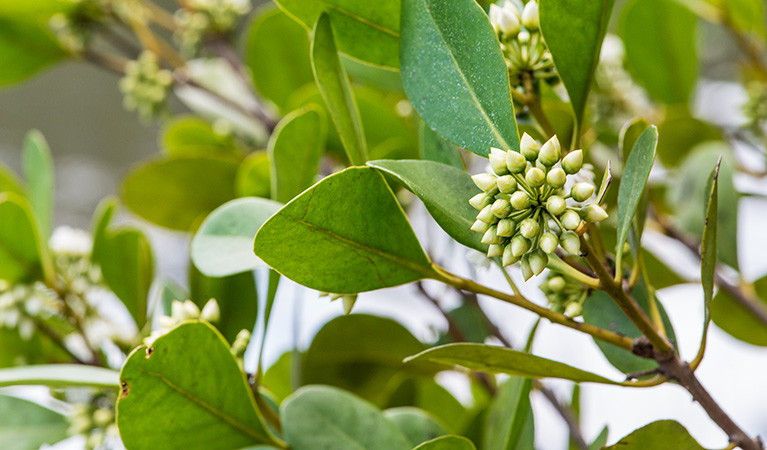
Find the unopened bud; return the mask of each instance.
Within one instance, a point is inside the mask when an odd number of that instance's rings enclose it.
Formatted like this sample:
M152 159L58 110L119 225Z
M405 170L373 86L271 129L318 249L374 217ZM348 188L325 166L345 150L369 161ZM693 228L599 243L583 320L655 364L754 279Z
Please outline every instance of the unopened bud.
M493 189L497 188L496 181L496 176L491 174L485 173L481 173L471 177L477 187L483 191L487 193L492 192Z
M535 276L539 275L545 269L548 262L548 257L541 249L537 249L531 253L529 257L529 262L530 268Z
M493 196L489 195L485 193L481 193L472 197L469 201L471 206L478 210L482 210L485 206L490 205L493 201Z
M522 13L522 23L528 31L534 31L538 30L539 26L539 10L537 2L534 0L530 0L525 6Z
M533 161L537 159L540 149L539 145L535 141L528 133L524 133L521 139L520 144L520 152L525 159L529 161Z
M502 255L504 250L504 246L499 244L491 244L493 245L489 245L488 250L487 256L490 257L497 257Z
M497 185L501 193L507 194L511 194L517 190L517 183L515 179L510 175L505 175L497 178Z
M242 329L236 336L234 342L232 343L231 350L232 354L238 358L243 356L250 342L251 336L251 332L246 329Z
M500 176L503 175L508 174L508 169L506 165L506 152L502 150L495 148L491 148L491 152L488 156L490 165L495 174Z
M582 307L580 303L576 302L570 302L567 306L564 312L564 315L569 318L575 318L581 315L582 311Z
M524 172L525 168L527 167L527 163L524 156L522 154L512 151L507 152L507 157L506 162L508 170L512 173L520 173ZM523 140L524 142L524 135Z
M476 220L470 229L473 231L477 232L484 233L489 229L490 225L490 224L487 223L480 220Z
M511 197L510 202L513 208L517 210L521 210L526 208L530 206L530 198L525 192L521 191L516 191Z
M211 298L204 306L200 314L200 318L206 321L213 323L217 323L220 319L221 315L219 305L215 299Z
M342 296L342 298L343 306L345 315L349 315L352 311L354 305L355 305L357 298L357 294L350 294Z
M500 244L503 240L503 238L497 235L496 226L491 226L484 234L481 240L482 243L487 244Z
M580 255L580 240L578 236L575 232L569 231L564 231L560 236L560 243L564 250L573 255Z
M186 300L183 304L184 312L186 316L185 320L196 319L200 317L200 309L195 303L190 300Z
M545 142L540 151L539 157L539 161L544 165L548 167L552 166L558 162L561 156L561 146L556 135Z
M566 182L566 174L563 169L559 168L552 168L547 175L547 183L551 186L555 188L560 188L564 186Z
M577 173L581 169L583 162L583 154L582 150L578 150L571 152L563 158L562 163L562 167L567 174L573 174Z
M540 168L534 167L528 170L525 176L525 180L530 186L535 187L539 187L543 185L546 178L545 174Z
M491 209L494 215L500 219L506 218L508 216L512 209L510 202L507 200L502 198L498 199L492 204Z
M505 218L507 219L502 219L497 223L496 230L497 235L504 237L512 237L516 228L516 223L511 219Z
M556 293L560 292L564 289L566 284L564 278L559 276L557 276L548 280L548 288L552 291L550 292Z
M581 220L580 215L576 212L572 210L568 210L562 214L561 219L560 219L563 226L568 230L575 230L580 224Z
M584 217L587 222L592 223L596 223L600 222L608 217L608 215L603 208L595 204L586 206Z
M486 223L490 224L495 223L498 219L493 215L492 210L492 205L488 205L481 210L477 216L477 219Z
M572 187L571 191L571 195L574 200L578 202L582 202L587 200L591 197L593 193L595 188L593 184L586 182L578 182Z
M552 195L554 196L549 197L546 203L546 208L549 213L557 217L561 215L566 209L566 204L565 200L561 197L556 195Z
M558 239L555 234L549 232L545 232L541 237L539 243L540 248L546 253L549 254L555 252L559 244Z
M524 280L528 281L534 274L531 268L529 260L531 255L524 255L521 260L520 267Z
M177 322L181 321L186 320L186 315L184 309L184 302L175 300L171 304L171 317Z
M510 245L512 254L515 257L519 257L523 255L530 249L531 243L529 240L520 235L516 235L512 240Z
M522 221L520 225L520 232L525 238L532 239L539 234L540 228L538 221L531 218L527 218Z
M507 245L504 250L502 257L502 262L503 266L507 266L515 263L520 260L519 259L518 257L514 256L512 251L512 247L511 245Z

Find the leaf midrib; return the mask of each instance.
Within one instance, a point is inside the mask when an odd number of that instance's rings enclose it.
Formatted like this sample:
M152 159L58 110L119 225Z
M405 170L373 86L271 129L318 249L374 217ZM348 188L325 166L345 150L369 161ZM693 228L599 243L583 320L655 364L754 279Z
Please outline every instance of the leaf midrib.
M362 17L357 14L347 10L323 0L314 0L315 2L320 4L326 7L326 8L334 10L349 17L386 34L390 35L398 39L400 38L400 34L392 30L374 22L366 18Z

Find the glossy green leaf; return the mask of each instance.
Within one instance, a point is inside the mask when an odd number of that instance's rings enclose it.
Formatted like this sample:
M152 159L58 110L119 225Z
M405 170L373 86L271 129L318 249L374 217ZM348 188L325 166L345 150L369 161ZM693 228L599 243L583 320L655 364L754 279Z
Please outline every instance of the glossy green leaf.
M50 364L48 365L34 365L0 369L0 387L30 385L38 385L54 387L87 386L109 388L117 388L119 384L119 377L116 371L99 367L76 364Z
M373 168L351 168L326 178L290 202L264 224L256 235L255 252L262 260L283 275L298 283L321 291L339 293L354 293L394 286L422 279L436 276L401 208L382 176Z
M311 60L315 79L349 159L353 165L362 165L368 158L365 138L358 107L350 83L348 76L339 58L334 39L334 34L328 14L321 14L314 28L311 50Z
M470 440L460 436L445 436L423 443L412 450L476 450L476 448Z
M698 59L696 53L696 25L697 19L691 11L673 0L634 0L624 7L620 28L620 35L624 41L628 66L656 101L671 105L677 104L686 105L689 101L696 81L698 69Z
M439 134L454 143L483 156L488 155L491 147L518 151L519 143L506 66L494 31L484 11L472 0L403 0L402 14L401 69L403 82L408 96L419 115Z
M620 185L618 196L618 213L617 220L616 267L621 267L622 259L622 249L627 238L638 206L642 197L651 170L654 162L658 138L657 129L653 126L644 131L638 139L626 162Z
M218 134L214 131L213 127L206 122L194 116L177 116L163 123L162 135L160 139L160 145L168 157L213 157L230 158L238 161L241 157L234 141L231 137Z
M196 222L224 203L235 198L234 181L238 166L236 162L216 158L187 157L181 158L151 160L134 169L127 177L122 188L122 198L128 208L146 220L161 226L182 231L189 231Z
M382 405L391 394L387 389L393 377L403 370L402 360L406 357L423 350L426 346L419 341L405 328L394 320L362 314L352 314L335 318L323 326L314 338L306 354L302 368L302 384L326 384L345 389L376 404Z
M482 252L487 252L487 245L480 242L483 235L470 229L476 219L477 211L469 204L468 200L480 191L465 171L438 162L415 160L381 160L368 162L368 165L393 176L407 188L421 199L436 222L452 237L459 243Z
M244 159L238 168L235 179L235 192L238 197L255 197L270 198L271 194L271 168L266 150L254 152Z
M259 198L240 198L228 202L214 210L203 222L193 238L191 248L191 258L196 267L205 275L211 277L220 277L232 275L265 266L264 264L252 251L253 241L258 230L264 222L283 206L279 203L271 200Z
M121 372L122 392L117 404L117 421L121 437L126 447L133 450L154 449L181 450L218 448L235 450L249 445L280 442L267 429L257 409L247 382L223 337L206 322L188 322L178 326L167 334L156 339L151 349L141 345L130 354Z
M602 44L614 4L614 0L592 0L576 2L565 0L541 0L539 8L541 29L561 79L567 90L579 129L581 128L587 98L598 62Z
M258 296L253 272L244 272L229 276L213 278L205 276L190 267L190 299L202 309L211 298L215 298L219 306L221 318L215 325L228 342L232 343L240 331L244 329L251 331L255 328L258 315Z
M433 362L443 366L447 369L457 365L468 369L494 373L501 373L530 378L560 378L578 382L590 382L608 384L617 384L615 382L595 374L578 369L565 364L507 348L481 344L465 343L455 343L429 349L406 359L407 363L427 361Z
M309 40L306 30L284 13L278 10L272 4L259 9L248 33L247 60L256 90L264 97L272 101L284 113L290 112L286 105L291 94L300 87L313 81L313 76L309 56ZM308 24L313 25L314 21Z
M648 449L659 450L706 450L700 446L684 427L676 421L668 420L663 420L654 422L636 430L605 450L644 450Z
M658 143L657 153L660 160L666 167L676 167L693 148L704 141L722 141L722 135L716 128L709 124L685 114L677 114L666 118L658 127L658 131L661 138Z
M449 434L443 425L430 414L418 408L412 407L400 407L384 410L383 414L385 418L395 424L397 427L408 440L413 448L427 441Z
M0 278L12 282L28 282L43 279L44 273L42 251L37 223L27 200L17 194L7 192L0 194L0 244Z
M714 285L717 262L717 231L718 199L718 174L721 162L721 157L710 175L708 188L709 194L706 211L704 231L701 248L701 279L704 296L704 316L703 333L698 358L702 358L705 351L709 325L711 320L710 311L711 304L714 294Z
M292 450L316 450L321 448L371 450L411 450L410 443L394 424L385 418L381 412L369 403L343 390L327 386L311 386L301 388L282 403L281 414L284 437Z
M271 165L271 194L273 199L285 204L313 184L319 168L319 160L324 149L325 137L325 126L323 114L320 108L315 105L310 105L293 112L284 117L279 123L271 136L268 146L268 155Z
M32 129L25 137L22 158L23 169L27 184L27 197L33 212L39 224L39 230L42 237L47 238L51 233L53 209L54 185L54 170L52 157L50 149L41 132Z
M753 345L767 347L767 326L748 309L724 290L720 289L715 295L711 304L711 317L717 326L735 338ZM759 306L767 309L767 276L755 281L753 288L756 299L760 302Z
M419 129L419 138L421 155L422 159L441 163L452 166L461 170L465 170L465 165L457 147L444 139L431 129L425 122L421 122Z
M60 47L55 39L47 28L45 20L37 21L16 21L14 15L0 16L0 86L8 85L22 81L48 66L65 58L66 54Z
M525 448L529 443L523 441L525 427L528 421L532 421L532 411L529 397L532 385L532 380L518 377L511 377L500 386L496 395L489 406L483 434L483 448L487 450L513 450Z
M0 415L3 419L0 423L0 448L7 450L28 450L37 449L46 444L51 445L67 437L68 435L69 422L65 416L28 400L4 395L0 395Z
M382 0L374 2L362 2L351 0L276 0L279 6L289 15L295 18L310 30L323 12L328 15L335 31L338 50L349 57L377 65L393 68L399 67L399 52L400 0Z

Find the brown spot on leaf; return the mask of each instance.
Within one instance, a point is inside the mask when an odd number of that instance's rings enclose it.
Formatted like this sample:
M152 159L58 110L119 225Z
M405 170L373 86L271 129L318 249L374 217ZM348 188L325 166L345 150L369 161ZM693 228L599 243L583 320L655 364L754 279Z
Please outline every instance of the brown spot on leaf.
M130 388L128 384L125 380L121 380L121 399L122 399L126 398L130 391Z
M154 348L152 347L147 347L146 350L146 354L145 359L149 359L152 354L153 354L154 350Z

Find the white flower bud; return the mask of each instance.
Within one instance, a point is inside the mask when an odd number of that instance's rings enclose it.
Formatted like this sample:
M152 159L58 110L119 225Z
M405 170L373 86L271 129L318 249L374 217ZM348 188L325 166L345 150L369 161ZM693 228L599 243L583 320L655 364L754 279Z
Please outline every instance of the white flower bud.
M545 232L541 237L539 243L540 248L546 253L550 254L555 252L559 244L558 239L556 235L550 232Z
M236 336L234 341L231 347L231 351L234 356L238 357L242 357L247 349L250 342L251 336L251 332L246 329L242 329Z
M482 243L487 244L500 244L503 242L503 238L497 235L497 230L495 226L491 226L484 234L481 240Z
M523 173L527 166L527 163L523 155L519 153L512 151L507 152L507 157L506 162L508 170L512 173Z
M564 250L571 254L576 256L580 255L580 240L578 236L575 232L570 231L566 231L561 234L560 239L560 243Z
M522 221L520 225L520 232L525 238L532 239L537 236L540 230L540 225L539 227L538 221L531 218L527 218Z
M217 323L221 317L219 305L215 299L211 298L204 306L200 314L200 318L206 321L213 323Z
M552 166L558 162L561 156L561 146L556 135L555 135L546 142L542 147L539 156L539 161L544 165L548 167Z
M562 215L560 219L563 226L568 230L575 230L580 224L581 220L580 215L576 212L572 210L566 210Z
M511 194L517 190L517 183L515 179L510 175L505 175L497 178L497 185L501 193L507 194Z
M524 133L521 139L520 144L520 153L525 159L529 161L533 161L537 159L540 149L538 144L528 133Z
M578 182L572 187L571 191L571 195L574 200L578 202L582 202L587 200L591 197L594 192L595 188L591 183L583 182Z
M476 220L470 229L473 231L477 232L484 233L489 229L490 225L490 224L487 223L480 220Z
M485 207L493 202L493 196L484 193L480 193L471 198L469 202L471 206L478 210L482 210Z
M491 208L494 215L500 219L506 218L512 210L511 203L507 200L502 198L498 199L493 203Z
M548 287L553 293L557 293L562 291L565 287L566 283L563 277L557 276L548 280Z
M608 215L603 208L595 204L586 206L584 218L587 222L592 223L596 223L600 222L608 217Z
M490 246L489 244L487 256L490 257L497 257L502 255L503 253L504 247L503 245L495 244L491 244Z
M497 224L496 232L498 236L509 237L513 236L516 226L515 222L511 219L501 219Z
M531 37L529 32L524 30L518 34L518 35L517 39L520 44L525 44L529 42Z
M555 188L561 188L565 185L566 181L566 174L563 169L559 168L552 168L547 175L547 183L551 186Z
M531 253L529 257L529 266L535 276L539 275L545 269L548 262L548 257L541 249L537 249Z
M564 315L569 318L575 318L581 315L582 311L582 307L580 303L576 302L572 302L567 305L565 310Z
M493 191L493 189L497 189L496 180L496 176L491 174L485 173L481 173L471 177L477 187L483 191L489 193Z
M530 206L530 199L528 195L523 191L518 191L511 195L510 202L513 208L517 210L521 210L526 208Z
M175 300L171 304L171 317L177 322L181 321L186 320L186 314L184 308L184 302Z
M477 214L477 219L486 223L491 224L495 223L498 219L494 215L492 212L492 205L488 205L480 211L478 215Z
M520 235L516 235L512 240L510 245L512 250L512 255L515 257L519 257L525 254L530 248L531 244L529 240Z
M541 187L544 183L546 176L544 172L540 168L534 167L528 170L525 176L525 180L530 186L535 187Z
M523 277L525 281L528 281L534 274L531 268L529 260L530 255L524 255L521 260L520 266Z
M571 152L563 158L562 163L562 167L567 174L573 174L577 173L581 169L583 162L583 154L582 150L578 150Z
M566 204L565 200L561 197L556 195L552 195L547 201L546 204L546 208L549 213L557 217L561 215L566 209Z
M504 250L502 257L502 262L503 266L507 266L513 264L518 261L519 261L519 258L513 255L512 249L512 245L507 245Z
M506 152L502 150L495 148L491 148L491 152L488 156L490 165L493 171L499 176L503 175L508 174L508 169L506 165Z
M525 6L522 13L522 23L528 31L534 31L538 30L539 26L539 10L537 2L534 0L530 0Z
M168 316L160 316L158 319L158 323L161 329L166 330L172 329L179 322L172 317Z
M357 294L351 294L349 295L343 295L342 298L343 306L345 315L349 315L352 311L353 307L356 302L357 298Z

